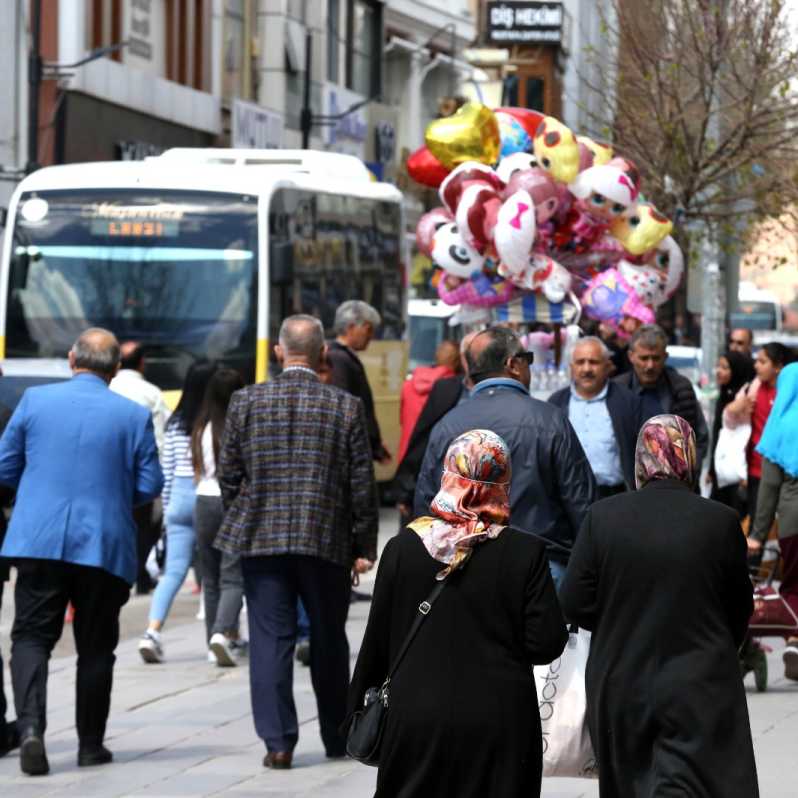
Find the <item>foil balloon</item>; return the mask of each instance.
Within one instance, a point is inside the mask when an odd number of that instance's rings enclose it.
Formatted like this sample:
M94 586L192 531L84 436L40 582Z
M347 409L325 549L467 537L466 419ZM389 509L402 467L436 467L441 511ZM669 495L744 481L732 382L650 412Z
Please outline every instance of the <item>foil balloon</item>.
M545 117L538 128L534 140L534 151L539 165L552 175L555 180L562 183L571 183L576 177L579 171L579 164L580 156L578 144L572 131L558 120L552 117Z
M415 181L420 184L434 188L438 188L450 172L429 150L426 146L422 146L409 156L406 163L409 176Z
M450 275L466 279L470 278L475 272L480 272L484 264L485 258L467 243L459 231L456 224L450 223L444 225L436 231L433 239L432 256L432 261Z
M452 116L434 120L427 127L425 138L426 145L434 156L445 166L451 169L464 162L473 161L489 164L495 163L498 159L500 148L500 137L498 121L490 109L479 103L466 103Z
M527 268L531 249L535 238L536 224L534 203L529 193L523 190L519 190L505 201L499 210L493 235L494 246L506 271L506 275L511 277Z
M471 307L488 308L510 301L518 292L514 285L508 280L501 279L497 276L491 277L482 273L478 273L466 280L459 280L445 276L437 282L438 295L443 302L450 305L466 305Z
M682 279L684 267L683 255L678 245L672 237L668 236L660 244L656 250L644 257L642 264L636 264L624 259L620 260L617 267L621 274L638 295L643 303L653 308L659 307L674 294Z
M510 275L503 264L499 266L499 273L503 276L507 276L520 289L542 293L549 302L556 303L562 302L571 291L573 279L569 271L563 266L547 256L535 253L528 257L525 268Z
M608 144L596 141L586 136L580 135L576 137L579 144L584 146L593 154L593 165L598 166L607 164L613 156L613 152L612 147Z
M624 321L629 317L643 324L650 324L654 322L655 316L653 311L644 305L633 288L628 283L617 269L612 268L598 274L588 284L581 298L584 313L588 317L608 324L619 332L624 333L628 328Z
M538 112L529 109L517 107L500 107L493 110L496 115L500 113L513 119L520 125L532 140L540 124L544 120L544 115Z
M475 183L466 188L459 201L455 218L459 230L469 245L480 252L484 252L493 239L493 233L502 203L499 193L493 188L485 184Z
M533 142L533 136L529 134L517 119L504 111L496 110L494 113L498 122L500 137L500 157L504 158L515 153L531 152Z
M514 174L519 171L527 170L537 165L537 159L533 153L519 152L502 158L496 168L496 174L505 184L509 182Z
M653 205L643 203L632 207L625 214L614 221L610 227L610 232L623 246L631 255L641 255L657 247L663 239L671 233L673 228L672 222L658 212Z
M462 195L466 188L472 185L485 185L500 190L504 185L491 167L475 162L467 162L460 165L451 172L440 186L439 193L442 203L455 216Z
M537 224L542 225L549 221L557 210L560 200L560 192L558 186L544 170L537 167L515 171L508 181L505 196L511 196L519 190L525 190L530 194L535 206Z
M420 219L416 228L416 242L418 251L430 258L432 253L433 238L438 229L444 225L453 221L452 214L445 208L436 208L424 214Z

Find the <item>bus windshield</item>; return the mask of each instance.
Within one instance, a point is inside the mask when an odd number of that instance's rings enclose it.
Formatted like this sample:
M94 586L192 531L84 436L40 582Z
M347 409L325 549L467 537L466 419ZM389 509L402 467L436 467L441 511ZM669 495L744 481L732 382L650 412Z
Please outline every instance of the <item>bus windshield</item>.
M147 376L165 389L179 388L188 365L197 358L220 359L241 370L246 379L253 380L256 323L257 237L257 198L243 195L138 189L29 192L21 197L14 229L7 299L6 357L65 357L78 334L91 325L111 329L120 340L136 340L144 344L150 371Z

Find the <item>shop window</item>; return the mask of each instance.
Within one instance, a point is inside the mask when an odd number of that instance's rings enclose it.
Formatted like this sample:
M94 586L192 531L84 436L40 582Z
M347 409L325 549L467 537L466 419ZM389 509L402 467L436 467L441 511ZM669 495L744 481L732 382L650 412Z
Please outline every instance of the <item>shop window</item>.
M244 43L245 15L244 0L225 0L223 25L224 29L223 35L224 39L223 62L224 66L222 91L224 99L229 100L235 97L243 96L245 41Z
M327 23L327 80L333 83L338 83L340 76L340 66L339 61L341 36L339 32L340 12L340 7L339 0L328 0Z
M374 0L348 0L346 87L367 97L379 96L381 89L382 31L382 5Z

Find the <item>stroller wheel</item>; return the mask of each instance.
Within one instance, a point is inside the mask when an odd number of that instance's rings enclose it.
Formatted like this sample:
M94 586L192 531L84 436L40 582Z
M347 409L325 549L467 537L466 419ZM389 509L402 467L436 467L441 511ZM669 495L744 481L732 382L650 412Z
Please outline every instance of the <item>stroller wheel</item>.
M754 659L753 668L755 687L758 692L763 692L767 690L768 674L768 669L766 653L760 648Z

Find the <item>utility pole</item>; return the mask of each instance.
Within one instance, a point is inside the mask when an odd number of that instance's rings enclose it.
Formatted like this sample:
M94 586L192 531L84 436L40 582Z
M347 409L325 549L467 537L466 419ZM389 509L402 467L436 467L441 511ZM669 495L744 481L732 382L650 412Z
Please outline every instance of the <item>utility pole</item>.
M305 43L305 70L303 88L303 105L300 116L300 127L302 134L302 149L309 149L310 145L310 136L313 123L313 116L310 104L311 82L312 52L312 37L309 28L306 32Z
M41 15L41 0L33 0L32 9L31 49L29 54L28 75L29 88L28 105L28 161L25 172L29 174L39 168L38 159L39 98L42 73L42 61L40 49Z

